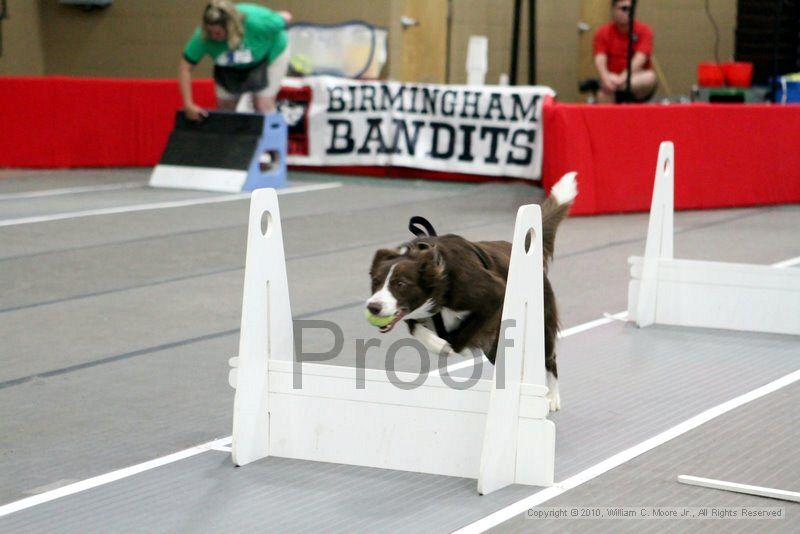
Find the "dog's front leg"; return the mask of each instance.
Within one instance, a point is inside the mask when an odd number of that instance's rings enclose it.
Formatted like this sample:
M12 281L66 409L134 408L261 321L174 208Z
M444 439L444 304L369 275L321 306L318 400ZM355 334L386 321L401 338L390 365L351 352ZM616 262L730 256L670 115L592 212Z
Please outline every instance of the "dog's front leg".
M430 352L436 356L447 356L454 351L448 342L441 338L434 332L418 323L416 323L411 328L411 334L425 346Z

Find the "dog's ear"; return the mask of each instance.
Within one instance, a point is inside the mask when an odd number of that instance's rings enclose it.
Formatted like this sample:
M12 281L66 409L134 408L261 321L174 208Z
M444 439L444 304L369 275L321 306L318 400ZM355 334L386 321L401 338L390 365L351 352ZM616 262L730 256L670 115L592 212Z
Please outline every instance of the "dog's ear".
M370 271L371 275L374 273L375 269L379 264L389 260L392 260L397 258L401 255L398 249L380 249L375 253Z
M407 251L409 255L422 257L422 255L434 250L437 246L435 241L431 240L427 240L424 238L419 238L409 243L408 246Z
M400 254L398 249L379 249L375 254L374 258L373 263L380 262L397 258Z
M432 280L439 280L445 273L446 267L444 258L436 245L432 243L420 242L416 244L421 253L420 262L420 270L423 275Z

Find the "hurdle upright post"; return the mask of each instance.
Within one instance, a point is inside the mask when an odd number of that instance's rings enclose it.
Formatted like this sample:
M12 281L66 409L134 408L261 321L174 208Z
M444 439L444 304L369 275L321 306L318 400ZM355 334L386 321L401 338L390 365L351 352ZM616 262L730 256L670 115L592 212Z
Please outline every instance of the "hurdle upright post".
M674 184L675 165L674 160L674 146L672 142L664 141L660 145L654 181L654 192L652 198L642 276L637 301L636 323L638 327L645 327L655 323L656 317L659 265L661 259L673 259Z
M516 482L534 485L550 486L553 482L554 467L555 425L545 418L550 409L546 401L547 388L545 382L543 277L537 274L543 269L541 210L536 204L519 208L516 221L502 316L500 337L507 336L508 340L500 343L497 355L484 435L478 486L479 493L486 494ZM535 419L525 421L519 417L524 408L537 415ZM522 440L528 450L517 451L523 433L527 439ZM527 388L534 396L522 398L522 389ZM533 453L539 456L533 463L525 457ZM528 406L521 406L524 398Z
M293 330L279 206L276 190L264 188L253 192L250 210L239 353L230 363L229 383L236 391L234 403L232 457L235 465L241 466L269 455L269 364L271 360L293 360Z

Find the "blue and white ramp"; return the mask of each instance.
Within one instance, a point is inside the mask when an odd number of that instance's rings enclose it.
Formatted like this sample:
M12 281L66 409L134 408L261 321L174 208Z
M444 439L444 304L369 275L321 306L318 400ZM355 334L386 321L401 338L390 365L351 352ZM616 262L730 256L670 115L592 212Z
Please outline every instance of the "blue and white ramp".
M194 189L225 192L249 191L263 187L282 188L286 183L287 126L281 113L268 114L211 112L201 123L187 119L184 112L177 112L174 127L161 160L154 170L150 180L150 186L155 187Z

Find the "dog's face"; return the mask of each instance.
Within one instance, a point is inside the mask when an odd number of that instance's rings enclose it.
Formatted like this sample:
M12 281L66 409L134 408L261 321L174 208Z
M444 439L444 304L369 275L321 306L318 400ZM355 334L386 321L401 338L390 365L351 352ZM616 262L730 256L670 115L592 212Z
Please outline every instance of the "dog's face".
M418 242L395 249L382 249L376 252L370 271L372 296L367 300L366 307L374 315L394 318L386 327L381 328L381 332L389 332L400 320L427 317L435 306L432 296L433 290L437 283L444 275L444 264L441 256L433 244L422 242Z

